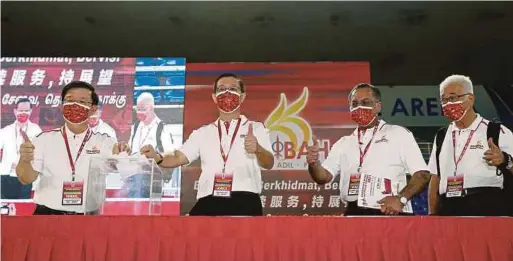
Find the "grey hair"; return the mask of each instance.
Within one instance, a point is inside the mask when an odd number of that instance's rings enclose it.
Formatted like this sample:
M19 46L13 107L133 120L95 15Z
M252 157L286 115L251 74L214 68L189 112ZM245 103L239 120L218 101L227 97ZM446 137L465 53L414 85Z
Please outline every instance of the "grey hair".
M139 95L137 99L137 103L139 103L143 101L147 101L151 104L149 105L154 105L154 97L151 93L147 92L144 92Z
M440 95L442 95L445 88L449 86L450 85L456 84L461 86L464 88L464 92L473 94L473 86L472 82L469 77L462 75L452 75L448 77L440 84Z

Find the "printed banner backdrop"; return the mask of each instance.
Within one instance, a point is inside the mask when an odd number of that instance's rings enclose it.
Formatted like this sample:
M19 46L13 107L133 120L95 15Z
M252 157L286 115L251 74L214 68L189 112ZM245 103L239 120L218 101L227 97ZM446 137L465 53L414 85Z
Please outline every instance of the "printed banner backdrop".
M121 58L99 57L95 58L85 57L72 58L42 57L2 57L0 75L1 96L2 100L0 124L2 128L15 122L14 110L17 100L21 98L29 98L32 104L32 113L29 119L40 126L43 131L59 127L64 124L60 105L62 88L68 83L74 80L79 80L91 83L99 94L102 105L101 119L115 130L118 141L129 141L131 134L133 106L140 92L149 91L155 96L156 114L167 123L172 131L170 135L177 147L182 143L183 109L185 78L185 58ZM164 215L177 215L179 206L179 168L173 172L173 178L167 181L164 187L164 196L162 210ZM134 208L134 204L146 204L148 199L123 198L109 199L105 206L105 212L115 215L128 213ZM35 207L31 200L2 199L2 204L13 204L18 215L30 215ZM122 188L123 180L110 178L107 182L108 195L114 195ZM142 76L154 76L155 81L151 82L150 77L138 77Z
M359 82L370 82L370 70L368 62L327 62L325 63L223 63L187 64L187 76L186 99L184 117L184 137L188 137L192 131L217 119L217 109L211 98L214 81L220 74L230 72L239 75L246 85L247 97L242 107L242 111L249 119L263 122L272 131L271 136L275 161L273 170L263 171L263 183L262 204L266 214L302 215L306 214L325 215L341 214L343 210L339 197L338 182L320 187L312 181L306 169L306 146L314 134L319 139L322 160L327 154L332 144L342 136L351 133L355 125L350 121L347 99L350 89ZM181 204L181 215L187 214L196 202L197 183L200 173L200 164L199 159L183 169Z
M133 92L133 78L135 70L135 58L40 58L36 57L26 58L10 58L2 57L0 61L2 67L0 71L0 86L2 86L2 101L1 128L14 122L15 118L13 111L19 98L29 98L33 107L30 120L40 126L43 131L59 127L64 124L60 107L60 97L62 89L66 84L74 80L79 80L91 83L95 87L103 105L103 120L115 129L119 140L127 140L130 134L131 109Z

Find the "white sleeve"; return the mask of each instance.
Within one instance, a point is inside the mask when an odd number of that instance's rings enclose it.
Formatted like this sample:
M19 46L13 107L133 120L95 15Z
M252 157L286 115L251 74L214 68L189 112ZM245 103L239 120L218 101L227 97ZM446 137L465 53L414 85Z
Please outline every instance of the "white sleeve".
M412 175L419 171L427 171L428 169L419 147L412 133L408 130L404 129L400 135L401 157L403 163L406 169L407 173Z
M200 157L200 148L201 144L203 141L202 139L201 130L194 130L190 135L188 139L185 142L178 150L184 154L187 158L189 162L190 163L191 163Z
M37 172L41 173L43 172L44 164L45 141L45 137L44 133L43 133L33 138L31 142L34 146L34 160L30 163L32 164L32 168Z
M32 134L35 136L40 135L38 134L42 133L42 130L39 125L35 124L36 132Z
M116 131L110 126L109 127L110 132L108 133L110 137L111 136L114 140L116 142L118 142L117 137Z
M333 145L329 153L328 152L328 156L323 162L321 166L332 174L333 178L340 174L341 170L341 157L344 152L343 147L343 138L341 138Z
M513 134L510 129L509 129L503 125L501 125L501 129L499 137L499 147L502 151L507 153L508 154L513 156Z
M253 125L254 131L254 133L257 139L259 145L271 153L273 152L270 137L270 131L265 127L263 123L259 123L255 125ZM255 126L259 126L256 129Z
M113 137L109 136L107 134L105 135L101 135L102 139L101 140L101 155L104 157L109 157L113 155L112 152L113 146L117 143L115 139Z
M435 139L433 142L432 150L431 151L430 158L428 164L428 169L431 174L439 175L438 174L438 172L436 158L436 152L437 148L436 143L436 136Z

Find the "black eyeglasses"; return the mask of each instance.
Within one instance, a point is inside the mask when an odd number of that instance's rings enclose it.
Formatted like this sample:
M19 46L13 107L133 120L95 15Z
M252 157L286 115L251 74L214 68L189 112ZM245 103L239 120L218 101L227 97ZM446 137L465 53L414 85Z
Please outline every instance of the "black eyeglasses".
M453 95L446 98L441 98L441 103L443 104L447 104L445 103L451 102L451 103L459 101L462 97L469 95L469 93L465 93L467 94L457 95Z

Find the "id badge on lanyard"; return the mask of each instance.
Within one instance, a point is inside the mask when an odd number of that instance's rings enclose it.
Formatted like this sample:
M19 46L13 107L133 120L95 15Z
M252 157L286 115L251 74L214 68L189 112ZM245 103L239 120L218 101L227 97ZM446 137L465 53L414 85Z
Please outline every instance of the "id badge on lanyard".
M361 169L366 155L371 145L378 128L379 125L376 125L374 128L371 139L362 152L360 145L361 143L361 135L359 130L357 130L358 132L358 143L360 155L359 160L359 166L357 172L357 173L350 174L349 184L348 189L348 196L358 196L361 180Z
M213 189L213 197L231 197L232 188L233 184L233 173L226 173L226 165L228 158L230 152L238 132L241 123L241 119L239 118L228 149L227 153L224 152L222 144L222 134L220 120L218 123L218 130L220 146L220 150L223 161L223 167L222 172L215 173Z
M473 131L472 129L459 157L456 160L456 138L455 131L452 132L453 153L453 157L455 168L453 175L447 177L446 197L459 197L464 196L464 173L458 173L458 167L466 152L474 134L477 130L483 121L481 121L477 127Z
M76 171L75 173L76 164L81 153L92 134L92 132L88 129L86 134L78 151L75 160L73 161L69 144L65 128L63 128L62 134L65 143L69 161L70 166L72 171L71 176L71 181L63 181L62 198L62 206L83 205L84 181L76 181Z

